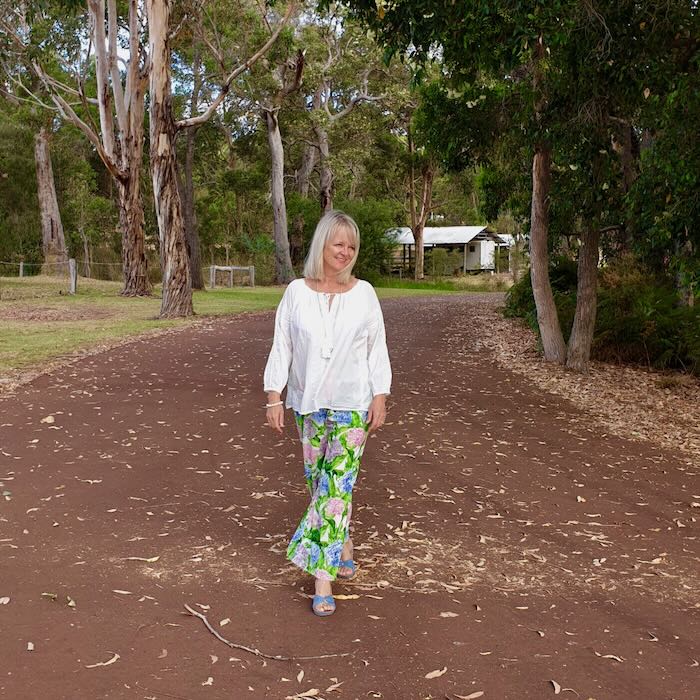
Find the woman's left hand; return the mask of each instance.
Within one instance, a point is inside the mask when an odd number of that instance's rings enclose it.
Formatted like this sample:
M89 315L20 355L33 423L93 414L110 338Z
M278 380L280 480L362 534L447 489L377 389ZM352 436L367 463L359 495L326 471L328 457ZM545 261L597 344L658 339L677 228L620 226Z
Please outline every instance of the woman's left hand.
M368 411L368 432L372 432L378 429L385 423L386 417L386 395L382 394L374 396Z

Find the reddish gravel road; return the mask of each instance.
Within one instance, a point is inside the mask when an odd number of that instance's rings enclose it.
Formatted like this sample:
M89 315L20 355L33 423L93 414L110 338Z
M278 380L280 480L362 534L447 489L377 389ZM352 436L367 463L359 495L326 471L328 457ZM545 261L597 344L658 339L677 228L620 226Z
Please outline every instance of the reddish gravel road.
M556 696L601 700L694 700L700 697L699 551L696 528L700 505L698 472L685 457L606 434L573 405L533 389L477 351L470 317L477 305L495 303L485 296L389 300L384 305L396 383L387 426L369 443L355 497L355 542L360 567L356 581L335 588L346 596L333 617L318 620L309 612L309 583L284 561L282 552L304 506L299 450L291 425L282 440L264 428L260 379L274 319L270 313L212 321L180 332L126 345L39 379L0 403L0 682L0 697L15 700L124 698L209 700L305 697L327 698L538 700ZM184 609L185 603L205 616L224 638L272 655L336 657L310 660L270 660L225 645Z

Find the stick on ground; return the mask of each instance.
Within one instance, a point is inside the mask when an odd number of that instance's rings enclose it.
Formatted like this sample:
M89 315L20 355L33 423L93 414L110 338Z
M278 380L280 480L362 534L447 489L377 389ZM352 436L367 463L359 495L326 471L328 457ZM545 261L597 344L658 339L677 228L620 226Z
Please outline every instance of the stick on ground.
M285 661L294 661L319 659L350 656L350 652L328 654L309 656L295 656L271 655L263 652L256 648L253 648L227 640L216 630L212 626L205 615L195 610L185 603L184 606L189 614L198 618L202 621L208 630L218 639L229 647L247 652L259 657L272 660Z

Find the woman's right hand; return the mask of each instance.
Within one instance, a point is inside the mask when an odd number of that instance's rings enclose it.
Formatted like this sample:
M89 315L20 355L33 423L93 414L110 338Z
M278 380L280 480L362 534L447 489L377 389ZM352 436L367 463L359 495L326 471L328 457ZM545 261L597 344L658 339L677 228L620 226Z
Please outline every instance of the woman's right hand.
M267 409L267 422L269 426L281 434L284 427L284 405L276 405L278 406L271 407Z
M278 405L268 407L266 411L267 422L270 427L280 433L282 433L284 426L284 405L279 394L270 393L272 394L268 394L268 404L273 404L279 402Z

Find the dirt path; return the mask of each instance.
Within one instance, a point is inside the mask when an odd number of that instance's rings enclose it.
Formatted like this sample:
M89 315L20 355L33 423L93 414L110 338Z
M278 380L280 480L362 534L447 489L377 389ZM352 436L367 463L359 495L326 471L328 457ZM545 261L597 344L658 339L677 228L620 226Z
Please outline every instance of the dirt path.
M310 615L307 583L281 554L304 506L299 450L291 426L280 440L264 429L260 377L272 330L271 313L215 321L159 338L134 342L40 379L0 403L0 604L0 666L0 696L11 700L121 698L206 700L286 697L418 699L436 698L536 699L556 696L616 700L695 699L700 685L699 562L697 528L700 500L699 471L679 455L606 434L570 403L530 387L523 377L500 370L470 332L470 318L485 296L389 300L384 305L396 382L388 425L369 444L355 498L355 540L360 567L356 581L335 588L346 596L333 617L321 620ZM185 603L201 613L230 641L287 656L346 655L300 662L265 660L222 644L195 617L183 615Z

